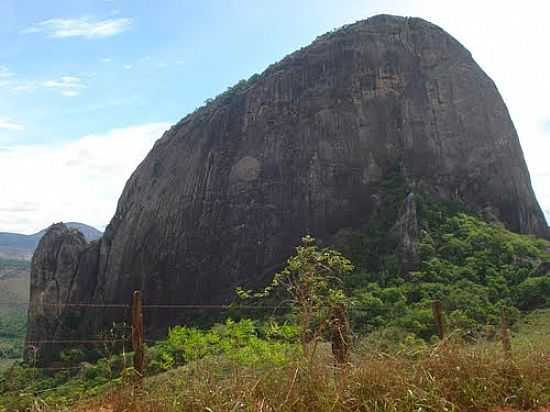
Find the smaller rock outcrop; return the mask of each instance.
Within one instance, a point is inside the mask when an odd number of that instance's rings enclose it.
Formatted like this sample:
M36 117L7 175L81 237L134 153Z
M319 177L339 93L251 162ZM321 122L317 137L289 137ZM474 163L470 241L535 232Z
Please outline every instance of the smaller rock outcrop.
M394 226L394 230L399 237L398 249L398 253L400 264L401 273L406 275L412 271L416 270L419 263L419 259L417 247L419 234L416 207L416 203L414 193L410 192L400 207L398 220Z
M39 361L37 357L47 356L47 352L55 352L54 343L41 343L45 337L54 337L60 325L64 307L69 299L69 293L77 271L81 254L87 246L87 242L80 231L68 228L64 223L58 223L51 226L40 241L32 259L31 280L31 299L28 317L28 332L26 340L25 360L30 363L35 363Z

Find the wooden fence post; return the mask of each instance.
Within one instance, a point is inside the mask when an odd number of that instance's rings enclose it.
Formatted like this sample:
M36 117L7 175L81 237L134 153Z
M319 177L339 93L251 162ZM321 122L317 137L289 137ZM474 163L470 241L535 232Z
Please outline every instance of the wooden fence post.
M500 336L503 348L504 353L506 358L511 358L511 343L508 326L508 322L506 310L505 308L501 308L501 315Z
M134 353L133 361L133 365L140 383L143 381L144 373L144 338L143 315L143 308L142 295L141 291L137 290L133 292L132 299L132 345Z
M438 335L441 341L445 338L445 331L443 317L443 312L442 305L441 301L435 299L432 303L432 307L433 315Z
M332 351L335 358L336 362L339 367L345 367L350 360L351 336L351 329L347 314L346 307L342 304L338 304L333 307L332 310L330 326L331 330Z

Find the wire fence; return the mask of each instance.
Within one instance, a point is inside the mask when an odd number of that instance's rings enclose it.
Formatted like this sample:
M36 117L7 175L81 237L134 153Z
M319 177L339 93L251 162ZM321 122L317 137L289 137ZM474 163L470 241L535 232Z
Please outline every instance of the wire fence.
M127 309L124 313L125 319L121 319L121 323L129 322L130 326L126 324L126 331L120 336L113 337L113 333L106 333L102 330L97 336L65 339L53 337L49 339L26 339L23 349L32 351L36 355L42 345L65 345L69 347L73 345L102 345L106 347L110 345L130 344L135 353L141 353L141 359L136 364L136 358L134 354L134 368L143 379L143 348L144 344L154 344L160 341L155 339L145 339L143 327L143 312L150 309L159 310L167 309L188 310L224 311L237 310L287 310L292 308L291 304L268 305L224 304L145 304L141 302L141 292L135 291L133 298L139 292L139 301L132 300L132 304L112 303L105 304L93 303L60 303L40 302L39 304L45 307L61 308L92 309L96 308L109 309ZM61 386L44 389L35 389L31 386L21 389L0 392L0 396L7 396L17 394L21 396L37 396L42 393L54 391ZM445 339L445 332L442 325L443 314L441 305L439 301L434 301L433 309L434 321L441 339ZM50 372L75 371L82 370L82 365L76 366L37 366L35 362L31 366L31 370ZM15 301L0 301L0 307L11 306L28 306L31 302ZM349 312L367 310L366 306L354 305L349 308ZM503 314L501 327L502 333L506 336L507 320Z
M201 310L212 311L251 310L259 311L266 310L287 310L291 308L289 304L269 305L224 304L141 304L142 311L153 310ZM29 339L25 340L25 349L37 350L42 345L95 345L108 344L127 343L131 342L131 337L121 338L113 338L105 337L101 338L99 332L97 336L75 339L64 339L60 338L44 339ZM108 303L104 304L96 303L66 303L38 302L43 307L66 309L64 308L87 309L124 309L128 310L132 308L132 304L114 303ZM0 301L0 307L26 307L30 305L30 302L24 301ZM63 367L57 368L35 367L35 369L42 370L54 370L75 369L75 367ZM158 342L158 339L145 339L144 341L149 344L154 344ZM121 319L121 323L129 321L128 311L124 313L124 319Z
M218 310L241 309L290 309L292 305L252 305L230 304L159 304L143 304L144 309L150 308L155 309L211 309ZM46 303L40 302L40 305L48 307L59 307L63 308L67 307L98 308L130 308L131 304L105 304L83 303ZM30 302L0 302L0 306L26 306L30 305Z
M287 310L292 307L286 304L272 305L221 304L153 304L140 304L141 317L144 311L153 310L188 310L192 311L199 310L213 311L248 310ZM135 344L131 336L116 338L106 336L102 337L98 333L98 336L75 339L63 339L59 338L45 339L26 339L23 349L38 352L42 345L90 345L94 346L124 344L131 344L136 351ZM79 309L125 309L124 318L120 322L127 322L129 315L128 310L132 309L133 304L113 303L69 303L37 302L41 307L64 309L70 308ZM61 385L45 389L36 389L31 385L19 389L0 392L1 397L14 395L35 397L59 389ZM57 367L39 366L31 363L30 368L37 372L41 371L57 373L67 371L80 371L83 366L61 366ZM27 307L32 303L25 301L0 301L0 307ZM142 336L142 343L154 344L159 342L155 339L146 339ZM132 330L135 326L135 319L132 319Z

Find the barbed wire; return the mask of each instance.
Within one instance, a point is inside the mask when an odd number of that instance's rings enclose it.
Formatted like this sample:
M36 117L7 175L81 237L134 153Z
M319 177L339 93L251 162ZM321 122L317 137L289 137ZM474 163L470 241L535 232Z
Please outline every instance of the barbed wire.
M257 305L235 304L142 304L143 309L201 309L224 310L229 310L248 309L259 310L264 309L268 310L285 309L290 309L294 306L288 304L274 305ZM67 307L100 308L119 308L126 309L131 308L131 304L105 304L83 303L39 303L43 306L54 307L59 307L63 308ZM30 302L0 302L0 306L30 305ZM351 305L347 310L356 310L367 309L367 306Z
M249 305L227 304L143 304L142 308L161 309L211 309L219 309L223 310L236 309L275 309L290 308L290 305ZM131 304L105 304L83 303L40 303L41 306L58 307L82 307L87 308L91 307L104 308L130 308ZM30 305L30 302L0 302L0 305L5 306Z
M127 304L104 304L82 303L40 303L41 306L58 307L85 307L118 308L128 308L131 306ZM0 306L27 306L31 304L30 302L0 302Z
M65 343L70 344L107 343L124 342L128 342L131 340L128 338L126 339L56 339L44 340L26 341L26 346L36 345L41 344L50 344Z

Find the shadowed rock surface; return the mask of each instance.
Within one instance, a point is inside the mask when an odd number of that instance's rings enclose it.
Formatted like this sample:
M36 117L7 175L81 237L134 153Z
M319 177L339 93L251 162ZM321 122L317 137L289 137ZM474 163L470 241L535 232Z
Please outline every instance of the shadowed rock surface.
M40 309L38 295L46 292L60 300L103 303L128 303L133 289L143 289L146 303L226 303L233 298L236 285L259 286L286 260L299 240L306 233L328 240L342 228L364 225L380 206L386 175L397 168L409 191L428 193L442 199L459 201L475 211L490 208L496 218L514 231L547 236L546 223L533 192L518 137L506 107L495 86L463 46L437 26L420 19L380 15L323 36L269 68L253 81L242 83L186 117L164 134L127 182L115 214L101 241L85 247L74 237L66 266L73 279L56 292L44 281L33 279L29 334L33 339L53 330L88 336L122 315L111 310L71 312L67 317ZM414 263L414 204L403 199L403 219L400 223L402 264L408 271ZM150 311L145 314L146 329L151 335L163 331L168 325L186 320L190 313ZM33 278L52 271L37 269L59 243L44 240L37 250L33 264ZM68 236L52 228L46 239ZM45 326L32 318L42 316Z
M398 220L393 230L397 234L398 244L398 254L400 258L400 268L402 273L406 274L417 269L419 261L417 246L419 233L416 208L416 203L413 192L406 197L399 211Z
M30 294L31 298L28 315L28 331L26 339L26 348L25 359L30 362L35 360L35 348L38 349L39 345L37 341L55 337L61 324L60 320L64 313L64 305L68 300L78 268L81 252L86 248L86 241L83 235L77 230L70 230L62 222L51 226L41 239L32 259ZM48 350L52 350L51 344L49 344Z

